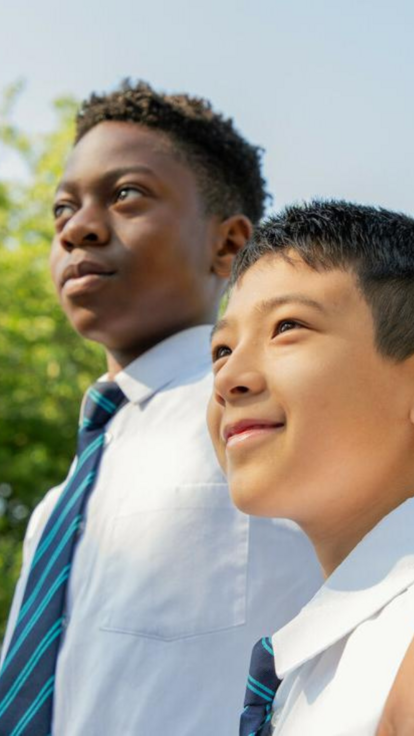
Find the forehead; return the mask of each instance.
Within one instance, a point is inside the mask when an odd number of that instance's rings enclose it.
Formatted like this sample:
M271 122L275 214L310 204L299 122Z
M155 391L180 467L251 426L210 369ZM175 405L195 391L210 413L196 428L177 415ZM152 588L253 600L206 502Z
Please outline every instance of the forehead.
M261 258L242 275L231 291L224 315L225 319L242 321L249 318L260 320L266 307L273 304L292 303L297 302L332 315L343 314L344 310L354 311L360 307L366 310L367 306L357 285L356 278L352 272L340 269L324 270L318 271L308 266L295 252L289 252L287 260L279 255L266 255Z
M140 166L159 177L169 180L175 178L181 182L185 180L186 185L196 186L194 174L184 160L176 151L170 138L165 133L147 128L134 123L113 121L106 121L95 126L82 137L72 150L65 168L60 187L73 182L84 182L91 181L113 170L136 166Z

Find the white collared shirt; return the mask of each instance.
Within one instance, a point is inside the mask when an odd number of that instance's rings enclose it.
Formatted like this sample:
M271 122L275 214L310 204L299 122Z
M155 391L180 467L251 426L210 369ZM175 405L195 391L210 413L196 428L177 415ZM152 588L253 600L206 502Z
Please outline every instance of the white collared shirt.
M88 503L85 529L77 545L67 597L67 626L57 662L53 736L163 736L231 736L237 733L252 645L257 639L293 617L320 585L320 571L309 543L292 523L247 517L233 507L224 478L216 462L206 428L205 413L211 386L208 325L174 335L139 358L116 377L129 401L108 425L106 446L96 484ZM50 491L33 515L26 535L23 569L12 609L4 651L11 635L34 550L49 515L63 487Z
M328 579L313 599L298 616L273 636L277 674L284 679L275 698L273 722L275 735L292 736L374 736L389 692L401 662L414 634L414 500L410 499L382 520L358 545Z

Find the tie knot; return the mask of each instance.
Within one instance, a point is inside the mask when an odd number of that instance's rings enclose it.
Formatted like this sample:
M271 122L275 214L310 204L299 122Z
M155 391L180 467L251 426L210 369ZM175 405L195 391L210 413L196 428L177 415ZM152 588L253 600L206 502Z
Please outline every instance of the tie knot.
M126 402L126 398L123 392L115 382L105 382L101 381L94 384L87 391L84 405L82 425L82 429L97 429L104 426L109 420L118 410L122 404Z

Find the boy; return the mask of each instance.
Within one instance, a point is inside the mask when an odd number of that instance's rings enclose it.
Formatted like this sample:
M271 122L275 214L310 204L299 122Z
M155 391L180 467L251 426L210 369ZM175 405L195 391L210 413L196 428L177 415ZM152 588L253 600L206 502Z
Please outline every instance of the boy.
M108 380L95 385L84 404L78 459L67 484L51 491L33 515L25 540L24 563L8 626L0 682L0 733L70 736L136 736L140 734L195 736L228 736L233 730L252 641L276 622L285 623L314 592L320 576L307 541L290 522L250 519L233 508L205 429L205 413L210 387L209 335L233 256L244 244L263 212L265 197L259 150L245 141L228 120L213 112L208 103L184 95L166 96L141 83L86 102L78 115L76 143L57 191L54 209L56 232L51 255L52 276L63 308L77 332L104 345L108 361ZM263 605L264 594L270 587L277 592ZM275 560L271 570L261 575L270 556Z
M272 733L285 736L374 736L391 685L414 631L414 444L414 220L401 214L340 202L315 202L309 205L292 207L259 228L253 240L236 260L230 286L230 298L224 317L216 325L212 341L215 387L209 410L210 431L236 506L248 513L289 518L297 522L311 539L326 578L325 584L300 614L272 637L277 676L284 679L273 702ZM254 733L268 733L269 723L256 725Z

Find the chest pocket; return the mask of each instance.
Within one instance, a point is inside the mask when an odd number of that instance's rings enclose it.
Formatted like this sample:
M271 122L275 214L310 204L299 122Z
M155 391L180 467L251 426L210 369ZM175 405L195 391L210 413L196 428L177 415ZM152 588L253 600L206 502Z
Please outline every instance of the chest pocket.
M246 617L246 595L249 519L231 505L226 484L217 483L182 486L160 494L163 503L157 503L157 493L145 508L117 517L113 523L109 553L105 570L105 601L102 626L104 630L165 640L171 640L201 635L244 624Z

